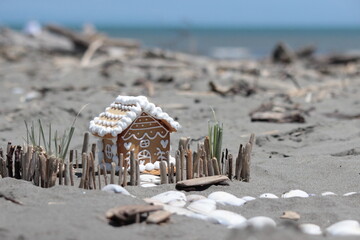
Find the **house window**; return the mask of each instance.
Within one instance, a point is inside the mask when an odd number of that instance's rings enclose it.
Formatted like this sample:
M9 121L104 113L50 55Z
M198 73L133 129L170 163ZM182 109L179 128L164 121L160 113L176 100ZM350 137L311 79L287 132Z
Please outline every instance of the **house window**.
M150 143L150 140L141 140L140 143L140 147L144 148L149 147Z
M151 162L151 155L149 151L147 150L143 150L138 153L138 158L139 162L142 162L144 164L150 162Z
M112 159L113 155L112 150L112 146L110 144L106 144L105 148L105 152L104 150L107 159Z

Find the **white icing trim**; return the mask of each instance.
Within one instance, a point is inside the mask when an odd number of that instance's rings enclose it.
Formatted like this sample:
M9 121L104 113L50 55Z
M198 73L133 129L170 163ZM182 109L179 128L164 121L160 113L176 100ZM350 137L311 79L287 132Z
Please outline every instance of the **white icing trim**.
M125 142L126 141L131 138L133 137L134 139L139 140L143 140L146 136L149 139L153 140L154 139L158 136L161 136L159 137L164 138L168 133L168 131L163 135L162 136L160 132L156 132L156 134L152 137L149 136L148 133L146 133L140 137L136 137L135 134L131 134L129 137L125 138L124 139L124 135L122 138Z
M176 130L177 130L182 126L177 122L166 113L162 111L161 107L157 107L152 103L150 103L146 97L142 96L135 97L131 96L118 96L115 101L111 106L114 107L126 110L127 111L125 115L121 115L121 120L114 122L110 122L105 120L101 120L97 117L90 121L90 125L89 128L92 133L98 135L102 137L106 135L106 134L110 134L115 137L128 127L142 112L146 113L157 119L164 120L169 123L170 126ZM114 117L118 119L118 115L105 112L100 114L100 116L106 116L110 118ZM105 109L107 111L112 107L109 107ZM127 105L133 105L131 106L125 106Z

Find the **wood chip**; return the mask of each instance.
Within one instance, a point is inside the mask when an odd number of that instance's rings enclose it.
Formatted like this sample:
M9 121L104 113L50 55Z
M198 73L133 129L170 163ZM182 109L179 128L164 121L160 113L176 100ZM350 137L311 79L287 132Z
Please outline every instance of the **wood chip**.
M282 219L297 220L301 219L300 218L300 216L297 212L291 211L285 211L282 216L279 217Z
M170 219L169 218L173 214L169 212L164 210L159 210L161 211L156 211L150 214L147 219L146 222L152 224L159 224L163 222L165 222Z
M229 180L230 179L226 176L222 175L214 175L216 176L211 176L186 180L181 181L176 184L176 189L181 190L202 190L207 187L211 185L223 183Z
M110 209L106 212L106 218L110 220L114 223L120 225L124 225L128 224L135 223L137 219L141 214L148 213L160 210L164 209L162 208L164 207L157 205L125 205L127 206L122 206Z

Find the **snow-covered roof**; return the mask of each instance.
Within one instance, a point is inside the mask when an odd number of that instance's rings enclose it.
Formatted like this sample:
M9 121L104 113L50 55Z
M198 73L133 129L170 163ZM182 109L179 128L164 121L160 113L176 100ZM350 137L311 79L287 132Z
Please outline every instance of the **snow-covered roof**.
M102 137L106 136L115 137L129 127L132 122L139 116L144 112L150 115L156 119L161 120L172 132L176 131L180 128L180 124L177 122L166 113L162 111L161 107L156 107L154 104L149 102L145 96L121 96L119 95L116 99L106 110L97 117L90 121L90 125L89 129L92 134Z

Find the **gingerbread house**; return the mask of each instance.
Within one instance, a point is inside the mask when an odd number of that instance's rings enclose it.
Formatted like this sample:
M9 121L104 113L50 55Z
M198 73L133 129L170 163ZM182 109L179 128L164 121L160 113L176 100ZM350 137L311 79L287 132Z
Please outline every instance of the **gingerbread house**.
M179 123L172 118L160 108L149 102L147 98L143 96L134 97L132 96L118 96L114 102L102 113L90 122L90 131L94 136L98 137L98 145L99 153L98 158L100 163L102 162L109 163L113 162L118 163L118 158L122 152L124 159L124 165L129 160L130 152L133 151L136 159L138 159L140 164L153 163L160 160L165 160L170 150L170 132L176 132L180 127Z

